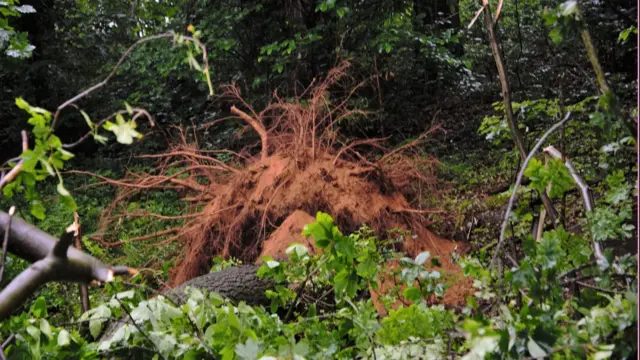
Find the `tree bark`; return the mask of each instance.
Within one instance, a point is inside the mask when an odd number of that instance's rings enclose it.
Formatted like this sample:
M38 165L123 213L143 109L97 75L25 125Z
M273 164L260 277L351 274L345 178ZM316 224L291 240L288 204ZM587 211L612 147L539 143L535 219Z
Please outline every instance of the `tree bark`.
M265 296L265 291L273 288L276 284L270 279L262 279L257 276L258 265L243 265L233 267L217 272L210 273L190 280L167 292L166 295L176 302L180 303L186 301L186 296L185 291L187 287L191 287L219 293L222 296L236 302L243 301L250 305L267 305L271 301Z
M173 302L179 305L183 304L188 298L185 290L190 287L211 292L215 292L235 303L243 301L249 305L260 305L267 306L270 302L264 291L275 288L275 282L271 279L262 279L257 276L258 265L240 265L194 278L176 287L165 292L164 295ZM100 342L110 339L121 326L131 320L123 316L122 321L112 321L106 328L103 334L100 338Z

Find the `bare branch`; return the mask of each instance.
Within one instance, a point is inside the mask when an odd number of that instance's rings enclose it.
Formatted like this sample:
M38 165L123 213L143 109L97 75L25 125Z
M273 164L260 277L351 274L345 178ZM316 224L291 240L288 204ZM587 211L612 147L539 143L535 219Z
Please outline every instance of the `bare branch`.
M564 159L564 163L578 187L579 187L587 212L593 212L593 200L589 188L587 184L574 167L568 158L564 157L562 153L553 146L549 146L544 149L544 152L555 159ZM600 245L594 237L593 240L594 252L595 256L598 261L606 261ZM614 264L615 269L619 269L618 265Z
M6 260L7 248L11 226L12 219L15 212L15 206L12 206L9 211L9 220L8 218L7 228L5 229L5 233L2 248L2 256L0 266L0 283L2 282L3 276L5 269Z
M45 283L53 281L82 283L87 284L93 281L102 282L112 281L116 273L112 267L103 263L97 259L69 245L76 231L76 226L69 226L59 243L55 238L18 218L12 220L11 228L7 226L11 218L9 214L0 211L0 229L3 235L9 233L8 251L24 259L33 263L29 268L12 280L10 284L0 292L0 321L6 319L14 310L25 302L29 296ZM126 268L126 273L130 273L136 270ZM118 275L123 273L122 269L118 268ZM71 239L66 238L71 234Z
M12 170L0 179L0 190L7 184L14 180L20 172L22 168L23 160L21 159ZM21 131L22 141L22 151L23 153L28 150L28 139L26 131Z
M505 234L510 214L517 196L518 189L524 176L524 172L529 162L535 155L546 139L546 138L563 125L570 119L571 112L567 112L564 119L554 125L540 138L524 161L518 174L516 182L506 210L502 224L498 243L491 261L489 267L493 267L494 264L499 255L500 251L505 239Z
M132 120L134 121L138 118L143 115L147 118L151 126L155 125L153 118L145 109L139 108L132 108L132 111L136 113L133 115ZM88 132L79 139L73 143L69 144L64 144L61 146L65 149L72 149L79 145L91 136L93 129L89 129L91 130ZM99 128L106 122L112 119L118 115L127 114L129 113L128 110L120 110L113 113L107 117L101 120L95 124L95 128Z
M517 147L522 159L526 159L526 153L523 135L517 125L514 117L511 99L510 87L506 70L504 66L500 49L495 32L494 22L491 13L491 9L487 0L482 0L483 4L486 26L489 34L489 38L493 56L495 61L501 84L503 102L505 106L505 115L514 141ZM557 214L545 191L540 194L543 203L548 215L554 224L557 218Z
M88 311L90 308L90 302L88 290L88 286L85 284L79 284L79 290L82 309L83 313ZM78 212L74 212L74 222L78 224L78 230L75 237L74 241L74 245L78 250L82 250L81 229L79 222L79 217L77 213ZM115 270L114 268L114 275L118 275Z
M94 91L104 87L115 74L126 58L132 53L135 48L144 43L159 39L168 38L172 39L176 36L174 32L169 32L143 38L137 41L128 48L108 75L104 80L94 85L64 102L56 110L52 124L51 129L55 130L58 120L61 111L72 104L88 95ZM204 67L203 71L206 75L211 95L212 88L208 74L209 74L209 67L206 47L199 40L189 36L182 36L183 39L193 42L203 51L203 57Z

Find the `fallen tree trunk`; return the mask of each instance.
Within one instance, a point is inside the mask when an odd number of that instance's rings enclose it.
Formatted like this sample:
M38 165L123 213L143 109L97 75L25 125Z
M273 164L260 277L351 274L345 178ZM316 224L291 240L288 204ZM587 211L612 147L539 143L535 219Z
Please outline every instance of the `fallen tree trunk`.
M182 304L187 301L188 296L185 291L189 287L218 293L223 297L235 303L244 302L250 305L268 305L270 301L265 294L265 291L275 287L275 282L271 279L265 279L257 277L257 271L260 265L241 265L222 270L218 272L214 272L194 278L178 286L163 293L163 295L178 305ZM109 340L124 323L130 323L131 319L125 316L119 321L112 321L100 338L100 341L104 341Z
M250 305L267 305L271 301L265 296L265 291L273 288L276 285L272 279L262 279L257 276L258 265L241 265L197 277L186 282L177 287L170 290L165 293L167 297L178 303L183 303L186 299L185 290L189 287L206 290L210 292L216 292L223 297L235 302L239 302L243 301Z

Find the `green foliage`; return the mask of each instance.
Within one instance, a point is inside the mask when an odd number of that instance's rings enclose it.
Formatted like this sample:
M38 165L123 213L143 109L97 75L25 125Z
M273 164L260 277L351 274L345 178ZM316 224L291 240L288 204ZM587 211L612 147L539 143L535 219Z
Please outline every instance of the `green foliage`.
M525 175L531 180L531 186L540 193L544 192L548 185L550 187L549 196L552 198L557 198L561 197L563 193L574 187L574 182L562 159L553 159L548 161L545 167L542 162L534 158L529 163L525 171Z
M147 300L142 288L134 290L117 290L107 302L96 306L78 319L88 322L89 335L95 340L84 340L77 332L51 325L45 319L47 311L43 297L37 300L30 310L2 325L1 331L17 333L15 344L5 350L10 359L25 353L36 356L45 349L48 358L63 358L72 351L77 359L93 358L99 354L134 355L138 358L151 358L155 355L171 358L202 358L211 355L225 359L318 358L398 358L414 358L426 350L434 359L444 355L448 348L469 358L491 354L504 358L536 357L554 353L554 357L627 355L637 347L627 332L636 322L636 297L631 291L611 296L590 293L595 302L589 306L585 297L564 297L561 272L586 264L590 256L589 252L575 252L585 240L561 229L545 233L539 245L527 247L526 256L518 266L505 272L506 290L499 295L505 300L494 315L477 312L478 302L495 298L497 294L485 295L500 280L477 259L467 258L462 264L466 275L474 276L478 291L461 316L441 306L429 306L420 302L393 310L379 321L371 300L356 295L373 285L378 274L393 254L377 250L381 243L365 228L348 236L342 235L328 214L318 213L315 222L306 226L304 233L315 238L316 246L324 248L323 253L311 256L305 247L296 243L286 250L290 261L279 262L267 257L258 274L271 277L280 284L270 294L276 305L270 312L261 307L251 307L243 303L233 304L216 294L189 288L188 300L179 307L161 295ZM319 289L333 289L336 307L329 312L317 314L315 305L310 304L304 311L294 310L295 319L283 318L279 309L289 311L299 297L284 283ZM429 253L421 253L414 259L402 257L404 279L410 283L423 274L413 274L414 270L426 264L429 259ZM109 317L129 316L136 323L126 322L108 339L97 341ZM461 328L467 339L463 344L453 336ZM427 277L433 277L434 272L424 271ZM613 175L611 184L620 180Z
M5 54L10 57L21 58L27 58L31 56L31 54L35 47L28 42L27 33L23 32L15 31L14 27L10 26L10 19L19 17L22 15L36 12L33 6L29 5L18 5L21 3L16 0L6 0L0 3L0 50L4 50Z

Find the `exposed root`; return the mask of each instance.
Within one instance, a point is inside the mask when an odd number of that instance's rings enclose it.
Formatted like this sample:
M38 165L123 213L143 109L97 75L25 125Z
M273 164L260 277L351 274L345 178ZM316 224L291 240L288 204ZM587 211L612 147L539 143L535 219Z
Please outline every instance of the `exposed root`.
M135 217L150 216L155 218L188 221L181 227L168 230L162 235L171 235L148 246L160 246L178 239L183 246L182 254L171 274L170 285L174 286L209 271L212 257L216 255L239 258L247 263L258 261L261 255L280 255L292 241L306 242L299 234L303 221L309 221L318 210L330 213L344 232L352 232L365 223L383 237L390 230L399 228L415 230L417 238L402 245L409 255L427 249L444 257L454 249L453 243L436 237L426 229L431 215L442 211L427 207L425 200L437 196L437 185L433 158L415 152L416 147L437 129L430 129L412 142L391 151L382 145L386 139L372 139L349 142L339 136L341 121L364 113L348 108L349 99L356 92L352 87L341 100L330 97L344 76L349 64L345 63L328 73L327 79L317 81L293 102L285 102L275 94L273 103L258 112L243 100L237 87L231 85L225 89L225 96L237 102L245 111L233 106L230 110L259 134L261 147L260 154L256 159L228 151L234 161L226 163L207 154L216 154L198 149L197 142L189 144L184 130L179 130L179 142L164 154L144 156L157 159L158 164L151 174L128 174L125 181L96 176L121 190L117 199L105 213L101 229L106 229L122 214ZM143 213L129 214L122 204L137 193L157 189L174 189L190 204L183 215L169 217L161 214ZM142 241L157 238L160 232L127 241ZM100 241L107 246L118 246L124 243ZM456 266L450 262L442 261L449 270ZM355 151L359 147L366 147L367 152ZM206 123L197 128L209 127Z

